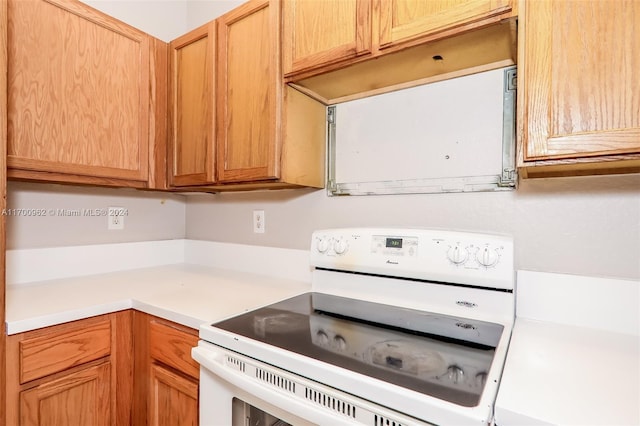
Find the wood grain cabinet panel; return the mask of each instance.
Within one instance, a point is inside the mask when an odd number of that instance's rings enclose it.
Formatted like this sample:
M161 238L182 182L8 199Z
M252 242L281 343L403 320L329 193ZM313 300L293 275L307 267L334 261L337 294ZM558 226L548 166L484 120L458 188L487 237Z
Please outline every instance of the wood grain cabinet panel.
M380 3L379 22L379 44L382 49L401 42L407 41L471 23L510 11L511 7L509 0L381 0Z
M137 181L144 187L149 175L150 51L150 36L74 0L8 0L8 168L15 170Z
M215 175L214 163L215 157L215 70L216 45L215 20L180 37L170 43L170 63L171 103L170 112L171 134L170 148L171 186L179 186L199 185L214 183Z
M197 345L199 331L150 315L135 311L134 316L134 333L136 337L134 408L133 424L148 424L156 426L198 425L199 365L191 357L191 349Z
M521 103L519 108L523 149L520 166L534 166L557 165L556 169L581 163L584 168L595 170L631 164L640 165L639 161L628 163L632 159L640 159L640 89L637 72L640 67L640 30L637 24L640 20L640 3L632 0L600 1L578 1L547 0L524 3L523 38L522 42L519 96ZM530 168L531 174L535 174L537 170Z
M276 0L252 0L224 15L218 19L217 126L217 151L216 156L217 184L214 189L252 189L306 186L324 187L324 168L326 124L326 111L323 105L293 89L285 87L281 67L281 2Z
M286 82L326 104L334 104L445 79L512 65L516 62L516 0L288 0L283 2L283 63Z
M272 6L268 0L252 0L219 18L218 29L218 104L219 118L217 147L217 176L219 182L234 182L270 180L279 178L279 146L276 142L280 134L280 128L276 124L280 106L278 99L282 89L280 72L279 21L279 9L277 3Z
M155 426L173 426L177 425L186 426L198 426L198 385L197 381L187 378L161 366L153 364L151 368L150 425Z
M39 385L34 388L21 392L20 397L20 426L41 426L80 425L107 426L111 425L111 404L110 363L106 363L88 368Z
M19 343L20 353L20 382L25 383L81 364L108 356L111 352L111 324L108 319L94 325L86 326L81 323L76 323L72 329L53 335L44 335L23 340Z
M372 25L371 14L372 0L342 0L338 1L324 0L289 0L283 3L283 29L284 33L283 48L283 67L285 76L312 68L348 59L371 52L371 29Z
M6 420L7 424L19 426L30 425L97 425L131 424L133 384L132 375L133 368L132 317L131 311L124 311L80 320L8 336L7 341L7 381Z
M199 365L191 356L191 349L196 346L199 339L197 331L166 322L160 322L157 320L151 320L149 324L150 336L150 355L154 359L178 370L196 379L199 377Z

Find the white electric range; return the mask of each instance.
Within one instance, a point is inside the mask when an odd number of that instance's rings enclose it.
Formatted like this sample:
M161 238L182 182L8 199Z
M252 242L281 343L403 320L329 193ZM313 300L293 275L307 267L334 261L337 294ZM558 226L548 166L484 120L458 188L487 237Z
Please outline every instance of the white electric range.
M193 356L201 365L200 423L204 425L291 424L398 426L433 424L490 424L514 319L514 272L512 239L504 236L435 230L354 228L316 231L311 242L312 291L214 324L201 327L199 347L193 349Z

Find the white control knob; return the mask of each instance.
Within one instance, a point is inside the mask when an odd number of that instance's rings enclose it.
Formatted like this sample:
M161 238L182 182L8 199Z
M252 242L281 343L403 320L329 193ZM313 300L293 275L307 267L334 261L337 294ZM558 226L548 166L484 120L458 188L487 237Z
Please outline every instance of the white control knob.
M329 238L325 237L321 237L317 240L316 247L319 253L324 253L328 250L330 245L330 241Z
M448 259L453 263L457 265L463 264L468 258L469 254L467 250L458 245L450 248L447 254Z
M334 247L333 247L336 254L343 254L347 251L348 247L347 241L342 238L341 238L334 242Z
M476 259L479 264L486 267L490 267L496 264L499 260L499 256L496 250L493 250L488 247L484 247L479 250L476 255Z
M448 377L454 384L457 384L464 381L464 370L456 365L452 365L448 367L447 373Z

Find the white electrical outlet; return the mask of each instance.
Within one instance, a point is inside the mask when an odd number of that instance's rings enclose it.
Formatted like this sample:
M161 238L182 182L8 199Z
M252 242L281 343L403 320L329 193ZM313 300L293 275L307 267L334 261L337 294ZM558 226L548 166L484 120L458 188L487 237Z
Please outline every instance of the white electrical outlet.
M108 207L108 230L124 230L124 218L126 209L119 207Z
M265 214L263 210L254 210L253 213L253 232L256 233L265 233Z

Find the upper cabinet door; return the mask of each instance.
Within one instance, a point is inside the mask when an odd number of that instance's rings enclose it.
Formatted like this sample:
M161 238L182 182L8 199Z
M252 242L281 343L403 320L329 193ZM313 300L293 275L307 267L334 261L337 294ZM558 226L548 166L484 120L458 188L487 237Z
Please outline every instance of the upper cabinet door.
M276 124L280 117L281 97L283 86L280 66L279 11L279 2L274 0L273 4L267 0L253 0L224 15L218 21L218 77L217 95L218 103L217 170L219 182L246 182L275 179L279 177L279 137L280 127Z
M408 41L485 19L495 15L503 14L511 10L510 0L377 0L379 4L379 11L380 15L379 22L380 27L379 40L380 48L390 47L395 44Z
M169 162L171 170L171 186L201 185L214 182L215 128L215 68L216 30L214 21L188 33L170 43L170 125Z
M81 3L67 0L8 0L8 168L63 174L68 174L138 181L146 181L148 177L149 119L150 97L149 81L150 63L150 37L142 32L100 13Z
M285 76L294 73L351 58L371 52L371 24L371 0L288 0L283 2L283 32L284 36L283 45L283 69Z
M524 161L534 160L574 158L613 154L640 153L640 85L637 80L640 67L640 2L633 0L607 1L547 1L524 1L524 49L520 65L519 81L524 82L521 112L523 119Z

